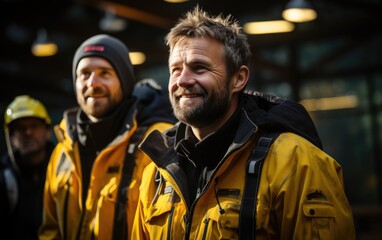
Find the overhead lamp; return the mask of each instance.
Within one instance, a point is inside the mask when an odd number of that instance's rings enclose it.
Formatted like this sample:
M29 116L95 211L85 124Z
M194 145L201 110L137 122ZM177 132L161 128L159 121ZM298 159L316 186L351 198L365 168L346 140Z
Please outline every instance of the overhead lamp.
M129 56L131 60L131 63L134 65L139 65L143 64L146 60L146 57L144 53L140 52L131 52L130 51Z
M290 32L294 30L294 24L290 22L282 20L277 20L273 21L263 21L249 22L244 24L243 27L244 32L248 34L262 34L281 33Z
M188 1L190 0L162 0L169 3L183 3Z
M37 34L37 37L32 46L31 50L33 55L37 57L45 57L52 56L56 54L58 50L58 46L54 42L50 41L48 41L47 32L44 28L40 28Z
M127 21L117 16L116 15L114 9L109 8L105 13L104 17L100 20L99 25L100 29L104 31L111 32L116 32L123 31L127 26Z
M283 12L282 13L283 18L288 21L292 22L296 22L299 23L312 21L316 19L317 17L317 13L311 4L306 0L290 0L287 4Z
M304 99L299 102L309 111L324 111L331 110L346 109L355 108L359 106L359 100L357 96L355 95L346 95L342 96L339 96L323 98L311 99Z

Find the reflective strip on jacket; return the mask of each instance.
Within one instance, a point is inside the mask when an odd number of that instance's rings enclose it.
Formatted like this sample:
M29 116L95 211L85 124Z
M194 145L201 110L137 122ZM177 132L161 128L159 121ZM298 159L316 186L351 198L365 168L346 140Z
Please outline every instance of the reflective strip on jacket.
M256 239L279 239L283 240L298 239L317 239L334 240L343 239L352 240L356 238L352 212L344 191L342 168L334 159L305 139L293 133L282 133L273 144L263 164L259 189L257 197L256 234ZM141 193L138 209L133 229L133 239L170 239L177 240L184 239L187 219L191 217L189 229L189 239L238 239L239 215L245 177L246 162L250 155L257 137L252 136L245 144L229 154L223 164L218 168L201 194L194 202L191 209L187 209L184 199L184 194L177 183L181 181L178 175L171 173L168 169L176 171L177 167L175 163L159 168L161 178L158 178L157 167L153 162L144 171L144 178L140 187ZM220 213L219 203L224 212ZM244 226L249 228L253 226Z
M79 239L83 240L90 239L112 239L114 213L123 160L125 159L126 148L132 135L137 128L135 122L129 130L115 139L104 149L100 152L94 162L91 174L91 179L89 185L88 196L86 200L86 206L82 206L82 184L78 143L74 144L66 131L67 127L64 119L59 126L63 134L52 155L47 171L44 200L45 202L43 219L44 223L40 231L40 239ZM144 167L150 162L149 158L140 151L137 151L135 166L132 179L128 192L127 211L128 233L131 233L132 224L137 204L140 183L142 179L142 174ZM172 126L172 124L163 122L159 123L155 123L147 129L145 136L154 129L162 131ZM69 161L64 161L66 157ZM81 229L77 228L81 225Z

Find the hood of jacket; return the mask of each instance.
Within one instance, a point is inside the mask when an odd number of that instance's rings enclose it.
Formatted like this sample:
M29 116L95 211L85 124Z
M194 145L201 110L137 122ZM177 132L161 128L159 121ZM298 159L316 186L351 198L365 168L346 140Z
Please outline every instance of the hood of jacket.
M137 121L140 126L148 126L156 122L164 122L173 124L177 122L177 120L173 114L172 107L168 96L168 92L163 89L155 80L151 79L143 79L136 84L133 91L133 95L138 99L137 104Z
M253 92L250 94L245 93L241 94L241 98L240 106L248 113L248 117L259 127L267 131L278 132L291 132L301 136L308 140L322 150L322 143L314 123L306 109L300 104L294 101L283 98L273 96L265 93L257 92Z

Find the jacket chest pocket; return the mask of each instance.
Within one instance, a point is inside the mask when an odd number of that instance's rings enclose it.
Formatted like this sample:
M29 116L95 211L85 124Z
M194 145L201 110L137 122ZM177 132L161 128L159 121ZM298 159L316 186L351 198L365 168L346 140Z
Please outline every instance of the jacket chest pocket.
M240 201L236 199L229 199L219 198L220 202L220 206L215 202L214 206L210 208L204 216L202 220L199 225L199 229L197 235L197 239L227 239L238 239L239 214L240 210Z
M303 208L304 216L308 219L307 223L304 227L304 231L306 234L306 236L310 236L311 239L334 239L334 226L335 212L334 208L328 201L322 200L312 200L305 204L304 204Z
M166 192L159 195L157 197L148 208L148 211L145 211L145 222L148 227L148 231L152 233L156 236L161 236L163 240L169 238L168 234L184 232L180 219L178 218L180 209L184 209L178 200L175 204L173 199L177 197L173 190Z
M89 201L92 202L92 209L95 209L96 213L91 221L92 221L93 230L95 235L98 236L99 234L99 227L102 226L102 229L113 229L113 222L114 224L113 218L116 205L117 201L117 192L118 188L115 176L102 188L99 194L94 194L95 198ZM124 203L126 204L127 199Z

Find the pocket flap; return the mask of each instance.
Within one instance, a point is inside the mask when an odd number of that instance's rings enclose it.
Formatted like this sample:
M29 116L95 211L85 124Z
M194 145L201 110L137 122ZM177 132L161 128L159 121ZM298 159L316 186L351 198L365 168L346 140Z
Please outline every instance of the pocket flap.
M335 215L335 212L333 206L326 204L314 204L308 203L310 204L306 204L303 206L303 210L306 217L333 217L334 219Z

